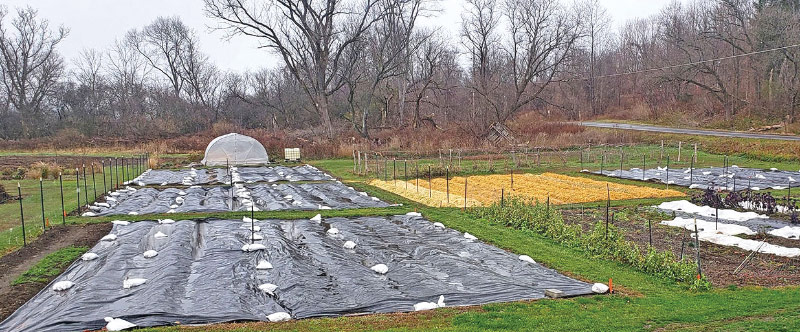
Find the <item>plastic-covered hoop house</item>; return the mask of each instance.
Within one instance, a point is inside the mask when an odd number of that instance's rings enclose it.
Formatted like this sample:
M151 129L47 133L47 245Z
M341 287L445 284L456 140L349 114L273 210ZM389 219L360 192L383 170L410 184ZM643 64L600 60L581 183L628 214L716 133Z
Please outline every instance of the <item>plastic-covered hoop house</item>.
M216 138L210 142L205 151L205 155L202 164L208 166L223 166L227 164L234 165L259 165L269 163L267 152L263 145L251 137L235 133L230 133Z

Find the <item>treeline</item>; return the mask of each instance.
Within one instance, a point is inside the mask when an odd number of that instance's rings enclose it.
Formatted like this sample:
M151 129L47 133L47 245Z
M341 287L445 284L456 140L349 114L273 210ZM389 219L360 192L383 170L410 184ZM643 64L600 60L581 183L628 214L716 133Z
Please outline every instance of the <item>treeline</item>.
M64 59L57 50L61 41L70 37L68 27L52 27L34 8L0 9L0 139L45 137L66 129L91 137L151 138L196 133L223 121L243 128L304 129L331 137L349 131L367 138L376 128L456 128L481 137L494 122L507 122L523 112L539 112L543 118L578 120L643 108L652 120L674 110L690 112L701 120L734 121L740 118L793 122L800 95L800 0L725 0L672 3L652 17L629 21L614 33L610 14L595 0L571 3L555 0L466 0L459 36L450 36L421 20L435 16L440 3L430 0L358 0L308 1L204 0L205 13L225 32L254 39L281 59L279 65L265 63L263 70L239 73L220 70L204 53L195 32L176 17L162 17L138 29L131 30L106 49L86 49L77 59Z

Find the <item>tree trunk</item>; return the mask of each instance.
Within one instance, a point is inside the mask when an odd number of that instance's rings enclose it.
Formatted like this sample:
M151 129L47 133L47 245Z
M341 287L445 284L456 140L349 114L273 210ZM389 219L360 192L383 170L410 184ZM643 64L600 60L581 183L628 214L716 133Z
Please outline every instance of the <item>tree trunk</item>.
M333 130L332 121L329 113L328 96L323 92L319 92L317 95L316 106L319 113L322 119L326 132L326 136L329 138L333 138L334 133Z
M422 96L418 95L416 99L415 104L413 122L413 128L419 128L421 124L420 107Z
M404 108L406 88L406 85L402 76L398 80L398 104L399 118L398 127L402 126L404 122Z
M591 111L592 115L597 115L597 111L595 101L595 34L594 29L592 29L590 39L591 37L590 56L590 90L589 94Z

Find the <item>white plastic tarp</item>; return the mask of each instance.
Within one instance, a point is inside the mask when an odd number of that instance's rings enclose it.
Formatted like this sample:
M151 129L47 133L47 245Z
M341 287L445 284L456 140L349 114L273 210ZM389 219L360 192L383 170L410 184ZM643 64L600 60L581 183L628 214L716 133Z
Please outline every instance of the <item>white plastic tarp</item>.
M230 133L216 138L210 142L205 151L205 155L202 164L208 166L243 165L259 165L269 163L267 152L263 145L251 137L235 133Z

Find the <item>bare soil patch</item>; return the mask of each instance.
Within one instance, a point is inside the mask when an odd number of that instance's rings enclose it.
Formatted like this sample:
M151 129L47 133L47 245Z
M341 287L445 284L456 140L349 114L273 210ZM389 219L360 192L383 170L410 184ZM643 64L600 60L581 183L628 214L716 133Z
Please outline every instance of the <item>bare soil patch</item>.
M88 165L93 162L98 165L104 160L108 161L108 157L96 157L74 156L47 156L25 155L20 156L6 156L0 157L0 167L14 167L27 167L37 162L53 163L69 169L73 169L84 165Z
M700 262L702 273L708 277L716 287L723 287L732 285L743 286L752 285L768 287L794 285L800 284L800 259L757 253L750 259L738 273L733 273L750 253L749 251L700 241ZM682 256L691 262L696 262L697 252L689 231L683 231L679 228L659 224L661 220L652 220L652 245L659 250L669 250L678 257ZM634 241L642 250L649 246L649 236L647 220L627 209L623 213L627 215L626 221L616 218L614 225L622 231L628 241ZM604 211L594 216L588 208L582 213L580 209L562 210L565 221L569 224L579 224L587 231L592 224L604 219ZM762 240L767 237L766 243L794 247L800 246L800 241L760 234L749 238ZM621 216L621 209L611 209Z
M0 304L0 321L2 321L41 290L50 280L46 283L28 283L14 286L10 285L16 278L34 265L41 259L53 252L71 245L93 247L99 239L110 231L112 227L111 222L94 224L62 226L54 226L27 246L1 257L0 258Z

